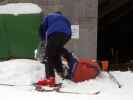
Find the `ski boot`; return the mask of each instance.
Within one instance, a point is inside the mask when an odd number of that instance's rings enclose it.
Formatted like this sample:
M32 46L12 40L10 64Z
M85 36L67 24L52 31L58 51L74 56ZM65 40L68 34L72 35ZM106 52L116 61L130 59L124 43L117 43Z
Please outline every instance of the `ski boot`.
M48 91L54 91L62 85L60 84L56 84L55 82L55 78L53 77L49 77L48 79L40 80L36 83L35 90L43 92L42 91L50 92Z

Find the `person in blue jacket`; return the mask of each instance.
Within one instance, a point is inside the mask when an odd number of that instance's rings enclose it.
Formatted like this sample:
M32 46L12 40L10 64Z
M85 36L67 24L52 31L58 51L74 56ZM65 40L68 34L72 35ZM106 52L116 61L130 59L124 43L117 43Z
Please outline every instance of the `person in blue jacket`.
M62 56L67 59L68 62L72 62L71 57L72 59L72 53L71 53L63 46L71 39L72 33L71 28L71 24L69 20L60 12L49 13L46 17L45 16L40 26L40 32L41 41L45 41L45 56L42 63L44 63L45 64L46 76L47 79L38 81L38 84L41 85L53 85L55 82L55 71L54 71L55 69L57 73L63 77L63 69L62 65L61 56ZM72 63L69 63L70 66L72 66ZM70 78L69 76L66 77Z

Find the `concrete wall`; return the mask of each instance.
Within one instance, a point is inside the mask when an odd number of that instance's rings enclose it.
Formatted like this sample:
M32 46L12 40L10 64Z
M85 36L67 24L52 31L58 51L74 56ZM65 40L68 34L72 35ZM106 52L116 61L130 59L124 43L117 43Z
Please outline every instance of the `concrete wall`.
M79 25L79 39L73 39L65 46L75 53L80 57L88 58L92 58L95 59L97 54L97 18L98 4L98 0L1 0L2 2L6 1L7 2L32 2L38 4L43 10L43 14L45 15L50 12L58 10L63 11L66 16L71 20L72 24L76 24Z

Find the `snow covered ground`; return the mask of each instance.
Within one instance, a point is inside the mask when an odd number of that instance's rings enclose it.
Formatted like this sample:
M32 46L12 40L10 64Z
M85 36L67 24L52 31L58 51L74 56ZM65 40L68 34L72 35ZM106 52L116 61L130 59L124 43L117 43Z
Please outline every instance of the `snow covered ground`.
M63 82L63 87L65 87L61 90L77 92L83 93L81 94L68 94L52 92L38 92L33 89L35 88L29 85L31 84L42 78L45 78L45 66L40 63L37 61L32 60L28 59L13 59L15 60L3 61L5 62L0 62L0 84L14 84L18 86L6 86L0 85L0 99L3 100L43 100L41 99L48 100L65 100L74 100L72 99L79 100L126 100L133 100L133 74L131 71L121 72L120 71L112 72L111 73L118 79L122 86L122 88L118 88L118 86L111 80L106 72L103 72L95 79L90 80L79 83L75 83L68 80L64 80L62 81L57 75L57 79L58 83L59 81ZM88 95L85 93L90 93L98 90L102 91L97 95Z

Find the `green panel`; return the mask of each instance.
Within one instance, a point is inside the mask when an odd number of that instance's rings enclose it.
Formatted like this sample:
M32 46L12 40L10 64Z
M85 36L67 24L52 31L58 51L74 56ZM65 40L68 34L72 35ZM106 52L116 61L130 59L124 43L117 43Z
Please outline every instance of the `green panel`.
M0 15L0 58L8 58L9 56L9 45L8 42L9 44L8 37L6 32L5 21L5 16L4 15Z
M6 15L6 29L8 34L10 45L10 55L11 57L22 58L33 58L34 54L34 50L37 46L39 38L38 37L38 30L41 20L41 15L39 14L23 14L25 15L20 15L16 16L12 15Z

